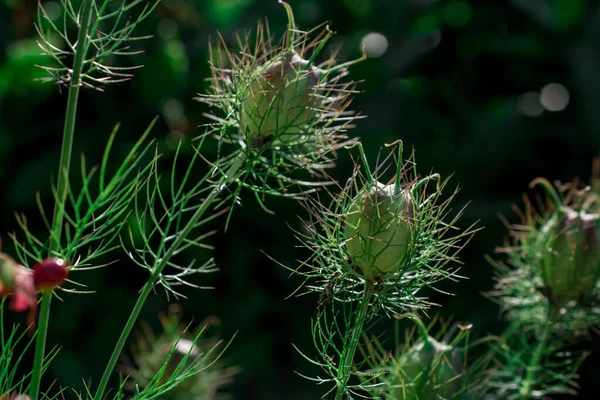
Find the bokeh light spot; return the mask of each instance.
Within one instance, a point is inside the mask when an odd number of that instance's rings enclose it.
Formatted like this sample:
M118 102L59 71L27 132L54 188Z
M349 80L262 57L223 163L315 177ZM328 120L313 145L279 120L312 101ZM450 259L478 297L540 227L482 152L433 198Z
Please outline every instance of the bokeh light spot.
M463 26L470 20L472 13L470 6L466 1L462 0L454 0L447 3L443 10L444 18L447 23L452 26L458 27Z
M52 1L48 1L43 4L43 9L47 15L49 19L53 21L58 19L61 15L61 7L57 3Z
M183 120L185 116L184 111L184 107L182 103L178 100L174 98L169 98L164 104L163 109L163 113L165 117L169 123L174 123Z
M361 40L361 47L364 47L366 55L370 58L374 58L382 56L386 51L388 47L388 42L387 38L383 35L379 33L372 32L365 35Z
M554 112L562 111L566 108L569 103L570 99L570 95L568 91L564 86L557 83L550 83L543 87L541 91L540 97L540 101L544 108L549 111Z
M525 92L518 98L517 105L518 111L527 116L534 118L539 116L544 113L544 108L540 102L540 95L536 92Z
M176 150L179 146L180 142L185 138L185 136L182 132L176 131L170 131L167 135L165 139L165 143L170 150Z
M157 32L160 37L165 40L168 40L176 38L178 33L178 26L177 22L171 19L167 18L162 18L158 23L157 28Z

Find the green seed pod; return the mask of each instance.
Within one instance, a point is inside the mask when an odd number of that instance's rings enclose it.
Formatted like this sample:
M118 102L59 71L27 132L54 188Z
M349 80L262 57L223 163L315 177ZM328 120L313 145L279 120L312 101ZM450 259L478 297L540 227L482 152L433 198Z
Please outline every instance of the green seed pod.
M320 80L320 71L307 61L302 59L296 52L292 52L281 60L274 62L254 78L250 83L241 106L239 122L240 128L250 146L272 142L276 145L280 143L297 140L299 135L304 131L304 127L312 121L316 115L317 98L315 92Z
M424 400L450 399L462 392L463 386L460 378L464 369L462 359L463 349L438 341L429 335L425 335L397 359L397 363L393 364L388 372L394 377L388 394L390 398L401 400L411 400L415 399Z
M600 248L598 238L600 223L598 216L567 208L566 210L555 214L541 227L540 234L545 248L544 255L540 263L541 275L551 301L557 306L561 307L572 301L582 301L585 305L592 299L600 271Z
M386 185L376 182L373 186L363 189L351 202L346 217L345 231L346 247L350 261L364 278L370 280L380 275L397 272L406 263L412 238L412 230L414 214L413 205L410 192L404 190L397 192L394 185Z

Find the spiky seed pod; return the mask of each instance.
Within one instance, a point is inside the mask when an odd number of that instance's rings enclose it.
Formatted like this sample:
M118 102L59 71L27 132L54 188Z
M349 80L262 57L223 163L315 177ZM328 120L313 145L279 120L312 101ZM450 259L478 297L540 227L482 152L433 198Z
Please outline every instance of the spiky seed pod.
M375 181L373 185L369 185L356 195L351 202L346 217L344 234L346 239L346 246L351 262L358 268L357 272L366 279L370 280L380 275L396 272L406 261L408 248L411 244L414 213L412 199L409 191L400 189L394 185L386 185Z
M222 168L233 160L245 164L237 183L258 193L291 196L314 191L316 186L332 183L325 170L334 166L337 150L356 141L348 138L346 131L352 127L356 114L348 109L355 91L355 83L346 79L349 66L365 58L339 64L330 56L323 57L326 61L320 62L321 55L333 33L328 27L318 27L305 32L296 27L291 7L281 0L288 17L288 28L280 41L273 38L266 24L259 23L255 33L242 35L237 38L239 49L233 50L221 40L218 47L211 50L211 76L209 93L200 95L197 99L210 105L216 113L209 116L213 121L211 134L218 139L220 148L233 150L233 155L224 150L219 154L230 154L219 161Z
M68 263L60 258L53 257L45 259L32 267L33 273L33 277L36 289L44 291L51 291L55 288L63 284L68 275Z
M545 239L543 246L547 249L539 265L542 278L552 302L559 307L564 307L569 301L582 301L584 305L593 298L596 284L600 275L600 249L598 241L598 232L600 228L600 216L567 208L560 210L553 214L540 230L540 236Z
M394 377L388 394L390 398L401 400L411 400L417 398L421 400L437 400L441 398L450 399L462 392L462 386L461 377L464 367L462 360L463 349L454 347L444 342L440 342L428 335L424 335L415 344L397 359L397 363L392 364L389 369L389 373Z
M280 60L264 66L265 70L260 72L252 79L246 94L241 104L239 120L240 128L249 143L262 145L271 142L276 146L286 142L297 141L306 128L316 117L317 96L315 90L320 81L320 71L308 61L303 59L297 52L292 51Z
M370 368L367 375L369 380L375 379L370 390L371 398L397 400L465 400L480 399L490 374L491 352L484 352L473 357L472 348L498 339L494 337L486 337L474 342L469 340L471 325L456 324L449 328L448 322L442 321L436 338L431 333L433 326L437 324L438 318L434 317L428 327L415 316L410 316L416 326L406 331L404 342L400 340L400 319L395 320L395 346L391 352L376 338L367 339L361 350Z
M229 385L237 372L237 368L225 366L221 360L217 360L220 352L220 341L214 337L204 337L207 329L215 325L215 319L206 322L203 327L195 332L191 332L181 322L181 317L178 307L172 305L170 314L161 316L162 332L156 336L148 327L138 339L133 350L133 366L130 362L122 366L121 370L132 378L130 388L135 391L137 387L145 388L154 381L158 371L162 370L158 385L178 383L167 392L162 394L160 398L166 400L213 400L230 398L221 389Z
M434 174L423 177L417 175L415 164L412 160L402 162L402 145L400 141L390 145L397 148L378 160L378 164L372 173L361 145L357 144L361 157L362 170L359 165L340 193L331 196L331 202L328 206L318 198L308 200L307 208L312 218L297 235L302 244L312 250L312 256L303 264L310 269L306 272L296 272L316 281L315 285L306 285L308 289L321 295L321 305L330 304L337 300L344 302L362 302L365 284L378 291L373 307L381 307L389 314L402 314L408 307L412 310L430 307L432 303L416 294L424 287L432 287L442 280L457 276L457 254L470 239L477 229L474 224L461 231L456 226L463 209L450 213L450 205L454 196L453 192L441 199L448 180L440 180L440 175ZM383 176L385 172L396 170L394 178L387 181Z
M554 185L544 178L536 178L529 186L540 186L547 195L546 200L538 202L536 207L526 197L524 211L520 213L522 221L511 226L511 236L514 241L496 251L507 254L508 263L491 261L498 272L497 284L489 295L496 298L507 313L508 318L518 321L529 328L546 324L548 318L552 318L552 333L564 337L573 338L587 335L589 328L600 324L600 272L600 245L598 237L600 232L600 198L593 185L584 185L578 180L564 184L558 183ZM592 181L597 183L598 179L593 177Z

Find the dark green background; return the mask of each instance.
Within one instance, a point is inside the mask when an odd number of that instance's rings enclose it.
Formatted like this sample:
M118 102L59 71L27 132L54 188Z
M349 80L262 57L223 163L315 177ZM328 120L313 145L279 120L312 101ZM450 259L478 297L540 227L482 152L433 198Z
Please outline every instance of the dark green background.
M352 78L363 81L352 107L367 115L350 134L360 136L368 153L374 158L381 144L401 138L408 150L414 146L421 173L434 169L461 186L455 207L471 202L461 223L464 228L478 219L484 227L463 253L465 281L441 285L456 297L433 295L442 305L440 312L474 324L474 335L503 330L498 308L480 294L493 286L493 270L484 260L507 236L498 214L517 221L510 208L535 176L566 181L576 176L589 179L591 159L600 152L600 6L593 0L448 0L344 0L329 1L291 0L298 27L307 29L326 20L338 34L332 44L341 46L340 58L345 61L360 56L360 39L369 32L380 32L390 43L385 55L369 59L351 68ZM294 201L268 200L277 216L265 215L248 194L233 216L228 233L219 232L211 240L221 272L196 279L197 284L216 286L212 291L185 291L189 298L182 302L187 320L200 321L210 315L221 317L223 337L239 332L225 358L243 368L232 390L236 399L315 399L323 391L294 373L317 374L292 348L292 343L311 354L310 322L316 311L317 296L285 299L301 282L263 255L262 251L292 267L303 255L287 225L297 227L303 211ZM91 162L97 162L113 125L122 122L117 151L125 152L156 114L162 117L152 133L168 152L167 141L179 132L191 137L200 133L206 107L190 99L206 89L208 41L219 31L229 40L234 31L255 26L257 19L268 17L272 31L279 35L286 28L284 9L274 0L165 0L139 30L156 36L142 43L145 53L124 61L145 65L130 82L107 87L104 93L84 89L80 98L74 155L83 151ZM35 192L40 192L50 208L50 184L56 173L66 99L66 88L34 81L44 73L33 65L45 62L36 46L33 26L36 4L34 0L0 0L0 231L5 251L12 251L7 234L17 228L12 212L25 212L36 223ZM61 384L82 388L82 378L97 382L112 346L147 275L118 255L121 261L100 271L74 274L73 278L89 285L96 295L67 295L53 306L49 344L63 347L46 380L57 378ZM517 105L520 96L554 82L565 86L571 101L562 112L546 112L536 117L525 116ZM581 368L581 398L593 398L600 388L597 376L600 356L592 355ZM144 307L142 318L157 326L157 314L168 306L160 290ZM352 166L344 151L334 175L344 181ZM171 38L157 34L167 19L178 28ZM588 347L597 349L599 340L595 337Z

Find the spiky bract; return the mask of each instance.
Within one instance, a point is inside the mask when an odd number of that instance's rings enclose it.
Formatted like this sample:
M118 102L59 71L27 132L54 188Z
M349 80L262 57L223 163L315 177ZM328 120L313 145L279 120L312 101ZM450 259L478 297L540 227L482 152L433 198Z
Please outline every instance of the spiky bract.
M489 355L485 352L474 359L471 353L469 340L471 325L449 324L434 318L427 328L418 317L411 316L414 322L413 328L406 331L404 340L400 341L399 320L396 321L396 337L393 349L391 351L377 338L368 339L361 350L371 368L364 377L374 376L369 392L372 398L383 399L406 400L470 399L479 398L486 385L488 374ZM432 329L439 322L441 328L435 338L431 334Z
M218 321L214 319L205 321L197 331L191 333L181 321L181 316L177 308L172 306L173 312L161 317L162 331L159 335L155 335L148 327L138 337L132 352L133 363L127 362L121 369L130 376L129 388L149 392L150 388L161 389L161 399L188 400L209 400L226 399L230 397L221 389L231 384L233 377L237 372L237 368L225 364L219 357L222 351L221 342L217 337L206 335L206 329L210 327L214 328Z
M450 204L456 191L444 198L442 192L448 182L435 174L423 178L418 175L414 161L400 162L393 151L379 163L372 174L369 168L367 160L362 156L362 170L358 165L352 177L338 194L332 195L331 205L326 206L317 199L310 200L306 203L312 217L303 230L296 233L303 246L312 249L312 254L296 272L313 281L307 285L308 290L321 293L330 292L329 298L344 302L362 300L365 281L372 287L373 295L369 298L375 308L382 307L389 314L399 314L409 309L428 308L431 304L427 299L417 297L421 288L433 286L442 279L457 279L457 254L471 237L475 230L473 225L462 231L455 226L463 211L451 213ZM410 215L410 229L401 235L401 255L390 252L400 258L390 260L389 268L384 271L370 270L367 275L363 267L355 261L356 255L352 248L353 236L348 237L348 216L356 213L356 195L379 187L389 169L396 173L389 183L412 199L411 212L407 212L404 206L396 209L385 209L399 213L390 220L402 221ZM377 254L371 254L371 258L377 258L378 254L386 254L387 249L398 244L394 242L398 237L393 226L391 235L383 235L366 232L360 240L370 239ZM402 152L400 143L399 148L400 157Z
M327 27L319 26L305 33L295 27L291 7L281 2L287 8L289 25L281 41L275 44L267 24L259 24L254 35L249 32L237 37L238 49L234 51L228 48L222 37L217 49L211 49L211 74L209 94L199 96L198 100L208 103L216 112L210 116L215 122L211 125L213 134L218 138L221 155L224 147L231 145L238 149L235 157L244 159L244 172L239 180L240 184L262 194L289 195L299 189L290 190L290 186L303 187L302 192L323 184L326 177L324 170L334 165L336 150L352 142L345 134L356 116L347 109L355 92L354 82L344 82L347 67L357 61L336 65L333 57L317 65L326 43L333 34ZM227 163L226 156L220 163Z
M547 180L539 178L532 182L532 186L540 185L545 189L547 196L536 209L526 197L524 211L519 211L521 222L510 226L512 241L497 251L507 256L506 264L492 261L499 273L498 282L491 295L501 304L511 320L518 320L525 326L539 326L547 320L550 312L553 316L552 332L569 336L587 333L588 327L600 324L600 255L598 237L600 230L600 202L596 190L577 181L553 187Z

